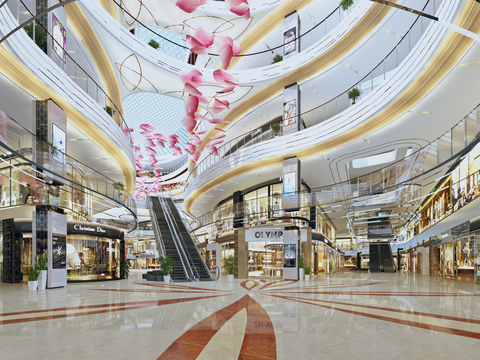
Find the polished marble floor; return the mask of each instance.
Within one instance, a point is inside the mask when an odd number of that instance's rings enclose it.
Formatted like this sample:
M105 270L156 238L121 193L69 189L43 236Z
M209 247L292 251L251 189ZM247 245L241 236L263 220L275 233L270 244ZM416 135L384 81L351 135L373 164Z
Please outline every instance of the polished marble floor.
M213 283L195 283L167 284L144 281L137 272L127 280L81 284L69 284L67 288L28 292L27 284L0 284L0 359L153 359L256 360L279 359L423 359L476 358L480 353L480 285L407 273L387 274L374 274L345 271L311 280L298 282L275 280L236 280L232 283L223 278Z

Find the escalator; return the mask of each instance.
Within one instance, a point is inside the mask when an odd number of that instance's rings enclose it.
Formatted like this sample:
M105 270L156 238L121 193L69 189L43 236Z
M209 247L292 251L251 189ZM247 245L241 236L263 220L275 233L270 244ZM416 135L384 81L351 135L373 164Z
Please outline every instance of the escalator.
M172 255L173 263L173 268L171 274L171 279L176 282L183 281L189 281L181 259L180 255L173 237L171 233L161 204L159 198L155 197L151 197L150 200L152 223L155 221L158 226L154 226L157 247L160 255L164 252ZM160 277L162 278L157 280L163 280L163 274L155 270L150 276Z
M392 272L392 273L396 271L392 252L391 247L389 243L370 243L369 249L369 253L370 267L369 265L370 272Z
M167 199L160 197L149 197L148 201L150 213L155 234L158 252L161 257L171 253L174 263L171 275L172 281L212 281L213 279L207 266L200 253L194 240L187 229L172 199ZM163 273L156 271L145 277L146 279L159 281L163 280Z

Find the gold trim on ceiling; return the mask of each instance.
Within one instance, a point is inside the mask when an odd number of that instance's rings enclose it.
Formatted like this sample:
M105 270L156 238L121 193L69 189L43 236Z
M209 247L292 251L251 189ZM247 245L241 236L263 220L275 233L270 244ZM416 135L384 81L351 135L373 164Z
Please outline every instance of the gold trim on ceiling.
M251 95L251 96L228 112L223 118L226 121L233 123L239 119L242 115L283 91L284 87L296 82L301 82L309 78L338 61L360 43L384 18L392 8L387 6L375 3L355 26L346 34L331 48L308 63L292 71L288 74L278 79ZM212 128L205 135L205 140L219 132ZM197 151L202 152L205 148L209 141L206 141L199 146ZM230 124L219 124L217 128L226 129Z
M103 8L117 21L119 20L117 11L117 7L113 0L100 0L100 3Z
M123 151L118 148L113 142L95 127L93 127L91 122L77 110L66 100L52 90L35 76L21 64L2 46L0 46L0 66L1 70L8 78L37 99L51 99L63 109L67 115L68 121L99 146L117 163L123 175L127 191L132 194L135 184L135 174L131 164Z
M119 85L112 65L101 43L92 27L78 4L75 2L65 5L64 7L67 13L68 20L82 41L95 63L101 75L105 85L107 93L123 117L123 112L122 99Z
M281 164L286 157L296 156L302 159L323 153L361 138L378 129L385 126L406 112L432 90L451 70L461 58L472 44L473 40L457 33L450 32L442 46L432 60L415 81L393 104L376 116L361 125L334 138L296 152L253 162L249 164L232 169L194 191L185 202L185 210L191 214L191 208L193 204L199 197L219 184L245 173L266 167ZM476 34L480 33L480 5L473 0L468 0L457 21L457 25Z

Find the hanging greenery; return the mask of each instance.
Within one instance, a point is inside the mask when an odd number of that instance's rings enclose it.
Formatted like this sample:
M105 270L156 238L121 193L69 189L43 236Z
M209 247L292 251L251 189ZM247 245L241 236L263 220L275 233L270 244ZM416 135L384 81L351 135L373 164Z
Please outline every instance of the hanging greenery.
M149 45L155 49L158 49L160 46L160 44L156 41L153 39L152 39L148 42L148 46Z
M353 5L354 0L341 0L340 5L344 11L346 10Z

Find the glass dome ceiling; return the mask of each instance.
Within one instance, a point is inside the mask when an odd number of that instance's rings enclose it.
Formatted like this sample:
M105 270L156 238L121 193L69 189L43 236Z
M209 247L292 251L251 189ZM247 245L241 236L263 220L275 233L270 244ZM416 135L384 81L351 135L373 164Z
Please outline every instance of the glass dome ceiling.
M134 129L133 135L136 140L141 150L141 155L148 160L148 154L145 148L146 138L140 134L141 131L139 127L142 124L149 124L156 128L158 133L165 135L175 134L179 136L179 146L183 149L188 141L188 134L185 128L181 123L181 120L185 114L184 104L184 100L156 93L144 92L139 92L127 96L124 101L124 106L125 118L128 125ZM175 152L171 149L157 146L156 150L160 156L169 155Z

